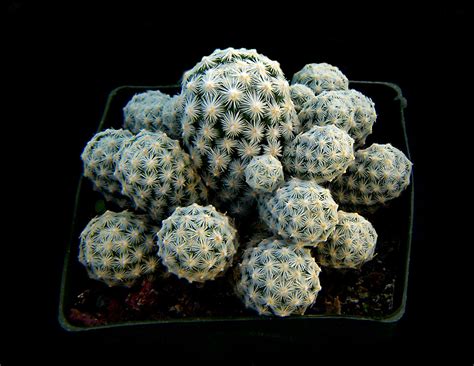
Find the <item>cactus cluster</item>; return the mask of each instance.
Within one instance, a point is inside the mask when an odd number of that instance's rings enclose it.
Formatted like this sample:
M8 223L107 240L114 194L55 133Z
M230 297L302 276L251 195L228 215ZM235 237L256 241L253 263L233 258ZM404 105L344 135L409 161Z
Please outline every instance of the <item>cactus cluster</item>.
M157 249L153 239L152 230L148 225L145 218L127 211L119 212L106 211L105 213L91 220L80 234L79 254L78 259L86 268L90 278L99 280L110 286L131 286L147 275L152 275L158 269L159 263L156 255Z
M322 241L325 241L334 229L337 222L337 210L338 206L333 199L329 190L322 187L313 181L304 181L297 178L291 178L285 185L278 189L271 195L264 195L258 198L258 208L260 217L274 234L280 236L285 239L302 245L315 246Z
M312 180L318 183L329 182L335 178L346 172L347 168L354 159L353 145L354 141L346 132L332 125L319 127L315 126L308 131L298 135L289 145L285 147L282 161L285 169L289 174L302 179Z
M370 222L359 214L355 213L347 213L343 211L338 211L338 222L333 232L330 236L327 241L320 243L317 248L317 259L319 264L323 266L335 268L359 268L365 263L369 261L373 258L378 235Z
M354 206L369 206L377 204L382 204L399 196L404 189L409 185L411 173L412 164L403 152L389 144L377 144L375 143L366 149L356 151L354 161L348 168L346 174L340 176L331 183L331 190L335 198L339 203Z
M359 269L374 257L378 235L371 223L356 212L337 211L341 205L349 205L361 213L358 207L384 203L398 196L409 185L412 164L402 152L390 145L374 144L364 150L360 149L371 132L377 115L372 100L349 86L348 80L337 67L324 63L307 65L294 75L290 86L277 62L253 50L226 48L206 56L182 76L181 92L172 97L156 89L134 95L123 108L124 129L100 131L87 144L82 155L84 174L103 195L136 211L108 212L91 220L80 234L79 260L86 268L90 277L112 286L131 286L160 268L190 283L230 281L245 306L263 315L285 316L304 313L315 301L321 288L319 280L320 267ZM220 279L232 265L234 277ZM241 247L238 242L238 233L243 234ZM250 210L256 204L255 216Z
M269 238L261 241L257 246L246 249L240 267L240 277L236 286L236 292L242 299L246 307L256 310L260 315L269 315L273 314L282 317L294 314L304 314L307 308L315 302L318 293L321 289L319 278L320 269L308 249L291 245L287 242L273 238Z
M122 130L108 129L98 133L88 142L81 155L83 163L83 175L88 178L92 182L94 189L102 193L107 200L115 202L121 207L127 206L127 198L120 193L121 189L120 184L114 175L116 167L116 163L119 157L122 146L132 135L128 130Z
M195 204L186 207L177 207L172 215L162 222L162 227L157 234L159 250L158 254L167 270L180 278L184 278L190 282L203 282L214 279L225 271L230 265L238 246L235 229L230 222L228 217L220 213L211 205L205 207Z
M123 194L133 200L135 207L146 212L155 220L161 220L171 213L177 206L186 206L193 203L206 200L207 194L206 189L196 171L188 154L180 147L179 142L170 138L164 133L159 131L153 132L143 130L128 140L122 149L121 156L116 168L115 176L121 184Z
M322 126L329 125L333 125L347 132L355 141L355 147L359 147L365 144L366 137L371 134L377 116L374 105L371 99L363 95L358 91L351 89L352 90L328 91L323 92L305 103L298 115L303 130L306 131L315 125Z
M304 66L301 70L294 74L291 84L302 84L308 87L317 95L325 91L342 90L347 90L349 85L347 77L335 66L325 63L312 63Z

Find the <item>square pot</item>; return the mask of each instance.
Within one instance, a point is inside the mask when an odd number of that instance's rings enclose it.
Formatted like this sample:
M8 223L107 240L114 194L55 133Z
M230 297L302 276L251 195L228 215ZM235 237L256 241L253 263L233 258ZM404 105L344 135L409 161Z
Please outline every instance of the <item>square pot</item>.
M383 207L374 225L379 235L377 248L390 251L388 265L393 275L390 279L391 292L390 307L371 316L347 313L340 315L326 312L312 313L308 311L306 315L284 318L264 317L254 314L239 316L231 315L227 316L191 317L144 321L133 321L88 327L73 324L67 315L76 300L80 290L84 288L86 281L90 281L83 266L77 260L80 233L89 220L104 210L104 202L99 194L93 191L91 183L81 177L78 184L71 225L70 238L66 248L60 293L59 310L59 322L66 331L77 333L87 333L129 336L137 335L161 337L166 333L167 338L174 332L181 335L187 331L211 329L214 335L234 333L257 336L268 335L274 338L283 340L294 339L296 333L300 337L318 332L326 337L337 332L343 325L345 334L361 336L365 332L371 332L375 329L381 334L390 335L397 321L401 319L406 308L410 252L413 224L414 202L414 186L413 177L406 191L388 207ZM350 81L350 87L363 93L375 102L378 117L373 134L369 136L366 146L374 142L381 143L389 143L401 150L410 158L404 115L406 101L397 85L386 82ZM115 89L109 94L102 118L98 125L97 132L109 128L121 128L123 123L123 108L134 94L153 89L158 89L171 95L179 91L178 86L122 86ZM321 307L319 295L315 305ZM322 282L323 290L326 283Z

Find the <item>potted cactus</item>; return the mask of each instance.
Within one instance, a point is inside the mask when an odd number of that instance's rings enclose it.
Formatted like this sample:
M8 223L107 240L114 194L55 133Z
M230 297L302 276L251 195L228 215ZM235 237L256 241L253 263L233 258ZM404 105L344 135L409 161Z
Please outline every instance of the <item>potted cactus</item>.
M290 85L278 63L253 50L229 48L215 51L184 73L180 87L121 87L111 93L98 131L87 144L82 155L84 173L79 186L70 245L67 251L61 294L60 322L68 330L100 329L146 323L155 326L162 323L246 319L259 320L276 318L313 320L328 318L393 321L400 318L404 310L411 229L413 189L410 180L412 170L404 128L402 96L398 88L388 83L352 82L336 67L325 63L309 64L294 75ZM402 216L398 227L389 219Z

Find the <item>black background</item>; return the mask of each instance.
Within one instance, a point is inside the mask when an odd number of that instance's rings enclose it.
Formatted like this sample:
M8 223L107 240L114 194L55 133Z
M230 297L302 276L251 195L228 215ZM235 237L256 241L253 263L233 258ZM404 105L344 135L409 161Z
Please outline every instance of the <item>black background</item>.
M72 336L62 331L56 319L62 261L67 240L77 179L81 173L80 152L96 129L109 91L120 85L164 85L177 83L183 72L217 48L251 48L279 62L288 79L308 62L327 62L337 66L352 80L380 80L399 84L408 102L407 117L408 136L414 165L416 212L407 312L391 339L381 339L376 332L366 332L358 338L347 338L341 327L341 335L318 345L309 338L304 344L275 347L269 339L257 340L262 344L244 345L245 337L234 339L235 349L226 359L242 359L243 364L256 363L255 353L268 357L269 353L312 358L314 362L323 357L334 360L383 361L404 360L411 351L431 361L446 356L454 359L467 353L466 343L473 340L454 328L459 325L470 330L470 319L463 318L468 310L466 289L454 290L463 277L453 280L448 277L459 265L453 247L464 243L455 240L453 234L457 232L450 220L455 212L453 200L444 187L456 168L451 162L441 167L441 161L456 153L456 141L450 135L455 126L467 126L469 118L463 113L471 107L462 100L469 73L467 62L469 15L463 6L415 8L392 2L376 7L347 7L342 4L330 7L319 4L273 3L258 7L253 3L238 2L225 7L221 4L125 5L31 5L21 1L8 3L3 29L2 56L6 90L2 138L4 195L4 209L10 219L4 229L7 234L2 241L2 302L3 331L7 338L0 346L0 365L18 364L27 357L48 361L61 359L60 350L67 350L66 358L89 363L101 354L115 360L152 357L158 365L164 346L141 339L121 341ZM210 345L200 345L192 358L220 358L224 352ZM196 350L189 343L165 346L171 356L182 357L186 350Z

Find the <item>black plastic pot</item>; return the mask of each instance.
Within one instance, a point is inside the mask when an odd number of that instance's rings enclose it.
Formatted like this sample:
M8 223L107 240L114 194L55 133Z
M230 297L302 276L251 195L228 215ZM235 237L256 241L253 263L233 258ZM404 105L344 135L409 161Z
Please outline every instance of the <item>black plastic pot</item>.
M69 332L124 337L134 337L138 335L157 338L183 337L187 334L194 334L198 328L203 342L212 343L221 337L231 334L243 334L248 337L257 337L266 336L283 342L301 339L307 335L329 337L340 333L342 326L347 337L360 337L377 331L378 337L391 336L398 320L402 318L406 306L411 242L413 226L414 198L413 176L410 186L394 203L391 207L386 208L376 227L381 241L391 239L396 271L392 309L386 313L372 317L360 316L312 314L285 318L261 317L255 314L243 316L184 318L159 321L145 321L120 323L90 327L85 327L72 324L68 318L68 312L74 302L80 287L88 280L84 269L77 261L79 234L89 220L103 210L104 202L97 193L92 191L91 186L81 178L78 185L72 221L70 239L67 244L60 292L59 311L59 321L62 327ZM374 128L374 132L367 141L367 146L373 142L382 143L390 143L400 149L410 158L409 148L405 126L404 112L406 102L399 87L394 84L385 82L351 81L349 86L368 96L375 102L378 118ZM134 94L155 88L173 95L178 90L176 86L123 86L115 89L109 95L102 118L98 126L98 131L108 128L121 128L123 119L122 108ZM206 329L211 332L206 335Z

